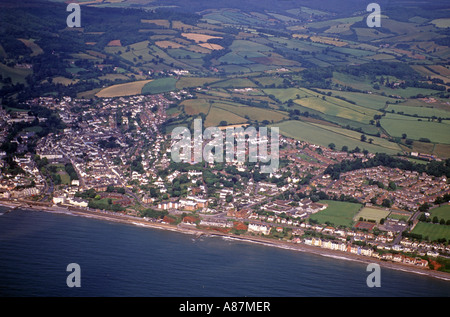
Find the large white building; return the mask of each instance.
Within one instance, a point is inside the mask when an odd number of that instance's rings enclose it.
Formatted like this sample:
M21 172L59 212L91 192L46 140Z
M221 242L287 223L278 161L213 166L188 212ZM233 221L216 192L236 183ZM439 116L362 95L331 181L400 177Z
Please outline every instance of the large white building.
M270 233L271 228L270 226L256 223L250 223L248 226L248 232L252 232L260 234L267 235Z

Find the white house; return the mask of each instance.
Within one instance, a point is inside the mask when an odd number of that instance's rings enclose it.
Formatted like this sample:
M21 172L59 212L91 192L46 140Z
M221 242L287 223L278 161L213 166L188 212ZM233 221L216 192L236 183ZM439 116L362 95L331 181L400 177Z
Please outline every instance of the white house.
M248 226L248 232L260 233L264 235L268 235L270 233L271 227L266 225L255 223L250 223Z

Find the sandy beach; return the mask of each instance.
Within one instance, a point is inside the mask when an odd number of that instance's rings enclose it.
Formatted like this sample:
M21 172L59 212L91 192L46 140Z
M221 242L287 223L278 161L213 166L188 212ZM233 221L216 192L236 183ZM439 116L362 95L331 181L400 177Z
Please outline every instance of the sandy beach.
M138 217L116 214L112 212L102 212L70 207L54 206L46 204L37 204L27 201L12 201L0 200L0 207L10 208L4 212L14 212L13 209L29 210L54 213L60 213L97 219L124 223L154 229L166 230L193 235L197 237L202 236L216 237L249 243L254 243L300 252L305 252L322 256L335 258L341 260L346 260L369 264L374 263L378 264L382 267L416 274L425 275L443 280L450 281L450 275L449 273L432 270L418 266L414 266L402 263L390 262L378 259L374 257L369 257L335 250L331 250L313 246L306 245L302 243L295 243L267 238L260 236L236 235L209 230L200 229L193 226L177 226L156 222L148 221Z

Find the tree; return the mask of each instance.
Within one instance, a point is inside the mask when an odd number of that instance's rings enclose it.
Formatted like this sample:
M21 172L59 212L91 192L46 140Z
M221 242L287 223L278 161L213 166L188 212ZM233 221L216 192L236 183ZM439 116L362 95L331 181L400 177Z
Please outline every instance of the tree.
M429 210L430 206L428 203L426 203L422 204L419 208L419 211L426 212Z
M437 216L434 216L432 220L433 223L436 224L440 221L439 220Z
M361 136L361 141L364 142L368 139L367 138L363 133Z
M421 213L420 217L417 219L422 222L426 222L427 217L426 217L424 213Z
M384 199L382 203L382 206L387 208L391 207L391 201L388 199Z
M435 202L434 200L434 204L440 205L441 204L445 202L443 198L444 197L436 197Z
M327 146L331 149L334 150L336 146L334 143L331 143Z
M394 181L390 181L388 186L390 190L396 190L397 188L396 183Z

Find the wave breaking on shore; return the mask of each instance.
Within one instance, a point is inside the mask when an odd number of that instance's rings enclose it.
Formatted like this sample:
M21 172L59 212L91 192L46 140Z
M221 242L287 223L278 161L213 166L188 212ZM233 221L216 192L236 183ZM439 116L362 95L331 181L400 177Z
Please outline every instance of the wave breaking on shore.
M408 268L398 264L385 262L378 259L364 258L357 258L352 255L337 255L326 250L319 248L316 250L301 244L296 244L288 245L288 242L274 241L268 241L264 238L242 237L203 231L196 228L185 228L175 227L151 222L145 223L131 217L126 217L114 216L106 214L96 214L92 211L74 211L61 207L48 207L12 204L0 203L0 207L5 207L14 209L53 213L54 214L61 214L91 218L128 224L151 229L157 229L192 235L199 237L218 237L226 241L250 243L283 249L292 251L309 253L339 260L350 261L362 263L378 263L387 268L437 278L441 280L450 281L450 276L443 276L442 272L432 271L423 271L412 267Z

